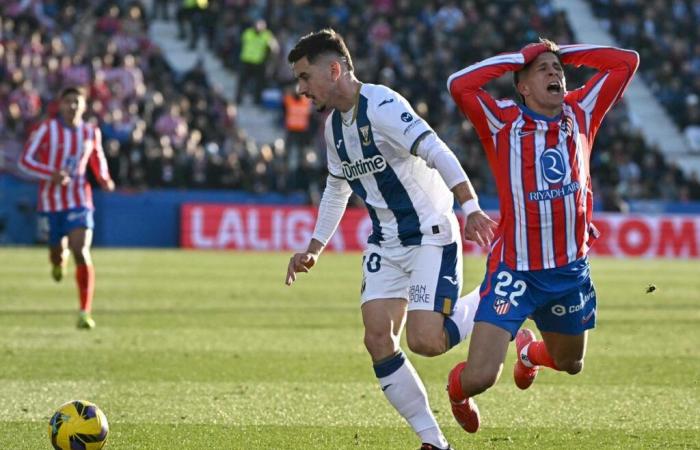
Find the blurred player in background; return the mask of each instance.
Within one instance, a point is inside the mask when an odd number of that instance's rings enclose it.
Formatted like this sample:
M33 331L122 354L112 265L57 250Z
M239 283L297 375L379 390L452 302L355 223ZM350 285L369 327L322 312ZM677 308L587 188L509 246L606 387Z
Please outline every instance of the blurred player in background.
M58 117L45 120L31 135L18 163L21 170L39 180L38 209L49 222L49 245L52 277L57 281L61 280L64 274L69 248L73 255L76 265L76 280L78 285L80 306L78 328L89 329L95 326L91 313L95 277L90 252L94 222L91 187L86 178L86 169L89 164L102 189L114 191L114 183L109 174L101 140L101 133L98 127L83 121L82 117L86 108L86 99L82 89L71 87L60 92Z
M527 389L533 382L540 365L575 375L582 370L588 330L595 326L596 294L591 280L587 252L597 233L591 221L593 207L589 166L594 139L605 115L622 96L638 66L640 56L634 51L587 45L568 45L560 47L547 39L525 47L519 52L502 54L474 64L450 76L448 88L455 102L474 125L484 148L498 187L501 219L489 255L467 361L457 365L449 374L448 391L455 417L465 430L475 433L479 426L479 412L472 398L492 386L499 377L510 340L515 339L518 357L514 370L515 383L521 389ZM481 87L508 72L514 72L514 82L522 104L509 99L495 100ZM563 64L592 67L598 71L582 88L567 93ZM534 333L528 329L519 330L527 316L532 316L544 340L536 342Z
M373 226L363 258L362 313L365 330L364 342L372 358L375 373L386 398L409 423L422 440L424 449L444 449L450 447L431 412L423 383L399 346L400 335L406 323L408 347L423 356L438 356L463 340L471 330L478 299L477 291L460 299L462 280L462 250L459 226L452 208L456 196L467 216L465 230L467 237L482 245L490 244L495 224L480 208L473 187L454 154L400 94L382 85L362 84L354 75L352 59L342 38L332 30L327 29L302 37L288 56L298 83L298 92L311 99L318 110L333 109L325 124L329 176L319 209L315 230L306 251L295 254L289 261L286 283L291 286L298 272L308 272L335 231L352 191L364 200Z

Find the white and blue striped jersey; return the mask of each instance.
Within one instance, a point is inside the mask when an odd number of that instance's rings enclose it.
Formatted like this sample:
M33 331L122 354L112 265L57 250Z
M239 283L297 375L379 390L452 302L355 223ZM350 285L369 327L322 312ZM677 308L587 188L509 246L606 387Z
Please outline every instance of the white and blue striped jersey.
M437 170L429 167L424 160L416 155L416 148L421 139L433 132L430 126L418 116L407 101L399 94L383 85L363 84L360 89L358 101L354 109L345 113L335 110L327 117L325 129L328 159L328 169L331 176L346 180L354 193L363 199L372 221L372 232L367 242L388 247L428 244L445 246L459 239L459 226L453 211L454 197Z

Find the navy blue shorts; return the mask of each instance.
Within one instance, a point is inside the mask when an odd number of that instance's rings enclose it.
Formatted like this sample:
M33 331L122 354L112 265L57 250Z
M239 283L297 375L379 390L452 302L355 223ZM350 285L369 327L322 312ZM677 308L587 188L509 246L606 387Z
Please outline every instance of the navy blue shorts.
M46 212L42 214L47 218L49 227L49 245L53 246L58 245L63 237L68 235L73 230L78 228L93 229L94 225L93 211L89 208L81 207L77 208L55 212Z
M595 326L596 312L596 292L590 277L590 268L587 258L584 257L565 266L537 271L514 271L501 262L494 272L488 270L480 289L481 300L475 318L475 322L487 322L509 331L513 339L522 324L529 316L533 319L540 331L577 335Z

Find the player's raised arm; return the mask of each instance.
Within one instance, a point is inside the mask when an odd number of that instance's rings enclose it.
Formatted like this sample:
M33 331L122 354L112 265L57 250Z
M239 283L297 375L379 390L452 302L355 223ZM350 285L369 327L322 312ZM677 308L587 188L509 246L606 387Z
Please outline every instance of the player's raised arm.
M508 72L520 70L535 57L545 49L526 48L519 52L502 54L480 61L452 74L447 80L447 88L455 102L472 123L482 141L489 138L504 126L507 118L503 117L502 107L514 105L510 100L504 102L496 100L487 92L482 87L490 81L496 79Z
M590 67L598 70L597 74L592 77L583 87L567 94L567 98L578 102L582 109L587 112L590 117L588 132L589 138L592 142L605 115L615 103L621 99L639 64L639 56L636 51L603 46L585 45L565 45L560 47L561 60L565 64Z

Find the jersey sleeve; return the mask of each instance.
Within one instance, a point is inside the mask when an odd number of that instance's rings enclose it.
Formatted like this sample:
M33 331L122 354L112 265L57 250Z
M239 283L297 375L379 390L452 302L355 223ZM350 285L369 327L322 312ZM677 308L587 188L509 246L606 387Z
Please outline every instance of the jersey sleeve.
M46 180L51 179L54 169L48 165L39 160L38 155L40 148L47 145L50 137L48 122L45 122L35 130L30 136L18 161L18 166L20 170L35 178Z
M433 131L429 124L416 113L404 97L387 88L385 95L377 96L368 106L368 117L372 126L373 133L378 133L385 139L393 143L396 148L403 149L415 155L417 146L421 139Z
M97 127L92 128L94 147L92 152L90 155L89 163L92 171L96 178L101 182L105 182L111 179L106 158L104 152L102 144L102 138L100 129Z
M588 138L592 143L605 115L622 97L639 65L639 55L636 51L603 46L583 45L565 45L560 48L562 63L577 66L585 66L593 68L599 71L584 86L567 94L567 101L577 103L585 113Z
M496 100L487 92L482 87L490 81L499 78L507 72L520 70L524 65L525 59L523 53L506 53L489 58L469 66L453 74L448 78L447 87L453 99L462 112L473 124L477 133L482 141L490 138L506 125L507 119L506 109L515 105L511 100L502 101Z

